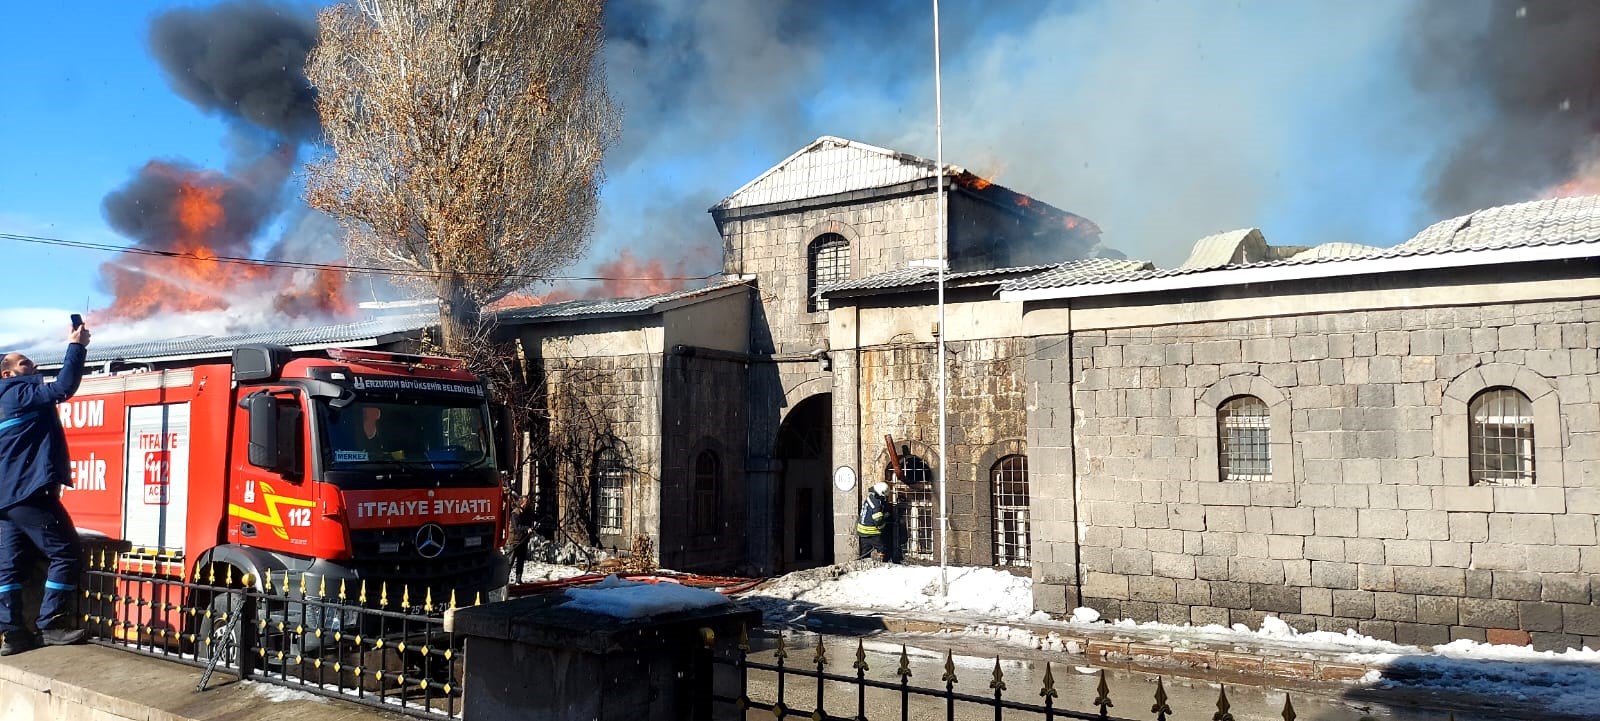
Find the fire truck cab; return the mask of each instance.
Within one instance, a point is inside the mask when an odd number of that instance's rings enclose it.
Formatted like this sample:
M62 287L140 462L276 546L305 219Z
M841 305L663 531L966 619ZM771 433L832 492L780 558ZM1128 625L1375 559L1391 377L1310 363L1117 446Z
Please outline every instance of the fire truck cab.
M408 586L419 599L428 591L443 599L450 593L496 595L507 582L506 562L497 548L504 526L502 493L484 384L454 359L343 349L298 358L283 346L238 347L230 361L85 377L76 396L58 407L71 452L74 486L62 495L76 525L131 545L129 558L157 573L188 578L215 569L217 578L253 578L258 588L265 573L292 583Z

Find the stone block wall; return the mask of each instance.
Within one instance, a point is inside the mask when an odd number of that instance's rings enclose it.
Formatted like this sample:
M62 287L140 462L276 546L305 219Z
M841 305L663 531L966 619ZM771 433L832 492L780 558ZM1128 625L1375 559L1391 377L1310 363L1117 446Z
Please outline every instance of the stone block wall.
M744 570L747 507L744 465L747 453L747 375L743 363L735 359L668 354L665 359L662 412L661 543L660 552L663 565L680 570L727 573ZM717 461L716 516L711 534L697 529L696 464L701 453L709 451Z
M931 185L911 193L849 203L800 208L728 220L722 225L725 247L725 273L756 275L769 347L756 338L753 353L807 353L826 337L826 313L807 312L808 250L812 241L826 233L838 233L851 242L851 277L858 278L905 266L909 261L935 257L937 206Z
M559 529L567 540L629 549L636 535L647 535L659 546L661 455L662 442L661 415L662 391L661 355L650 353L609 356L565 356L548 351L537 367L546 391L550 422L544 441L549 457L545 465L553 475L559 499ZM605 446L617 450L626 469L623 533L595 535L593 469L596 456Z
M1054 543L1072 538L1047 515L1067 504L1060 463L1042 456L1075 449L1081 601L1107 615L1177 623L1256 623L1270 613L1301 629L1347 629L1398 642L1430 644L1461 638L1532 642L1538 647L1600 646L1600 547L1596 542L1600 505L1600 301L1561 301L1405 310L1378 310L1090 331L1036 339L1030 366L1030 438L1036 479L1035 515ZM1533 399L1536 483L1520 487L1468 485L1466 404L1478 391L1497 386L1513 386ZM1271 409L1271 481L1217 481L1215 405L1240 392L1260 396ZM1067 583L1055 583L1060 601L1039 605L1056 611L1074 595ZM1071 413L1075 439L1065 439L1064 413ZM1045 348L1069 350L1070 358L1048 357Z
M947 444L949 456L946 485L950 530L950 563L965 565L993 565L991 465L1007 454L1027 454L1022 363L1028 343L1024 338L948 342ZM939 466L937 422L936 351L933 343L910 342L862 349L859 353L862 455L862 486L884 480L889 461L883 439L886 433L893 436L898 446L906 445L932 467ZM939 544L936 499L933 547L936 555ZM937 562L937 555L930 559L907 559L911 562Z

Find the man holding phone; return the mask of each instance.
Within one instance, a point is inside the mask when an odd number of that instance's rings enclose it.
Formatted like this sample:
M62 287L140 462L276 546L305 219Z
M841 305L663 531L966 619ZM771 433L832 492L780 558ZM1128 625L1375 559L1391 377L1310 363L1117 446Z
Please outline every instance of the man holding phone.
M31 360L19 353L8 353L0 361L0 633L4 634L0 655L9 655L41 646L82 643L85 635L72 611L80 572L81 544L72 521L60 500L60 486L72 484L66 438L55 406L75 394L81 380L90 333L78 314L72 314L68 346L61 369L53 382L44 382ZM39 554L49 560L44 595L38 615L39 635L25 626L20 611L22 579Z

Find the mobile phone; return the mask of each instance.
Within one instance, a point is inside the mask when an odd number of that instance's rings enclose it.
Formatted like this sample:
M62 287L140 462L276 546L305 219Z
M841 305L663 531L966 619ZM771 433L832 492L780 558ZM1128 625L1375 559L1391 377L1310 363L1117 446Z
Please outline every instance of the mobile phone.
M70 315L71 327L75 330L83 325L83 320L80 314L75 313Z

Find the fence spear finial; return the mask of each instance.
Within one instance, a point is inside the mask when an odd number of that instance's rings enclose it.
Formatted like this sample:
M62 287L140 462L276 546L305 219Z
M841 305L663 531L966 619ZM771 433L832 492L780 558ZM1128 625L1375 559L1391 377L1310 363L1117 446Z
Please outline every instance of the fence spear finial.
M1000 660L998 655L995 660L994 668L992 674L992 679L989 687L999 693L1004 691L1007 687L1003 679L1003 673L1001 669Z
M1051 664L1047 661L1043 681L1043 685L1039 695L1043 698L1048 699L1053 699L1058 697L1058 692L1055 688L1055 684Z
M1158 677L1157 682L1157 686L1154 697L1155 702L1151 708L1151 712L1157 715L1157 721L1167 721L1167 716L1172 713L1162 679Z
M1216 706L1218 710L1212 717L1213 721L1235 721L1234 716L1229 712L1230 704L1226 695L1226 685L1220 687L1218 700Z
M1099 708L1100 717L1104 719L1108 717L1108 709L1115 706L1111 699L1110 700L1106 671L1102 669L1099 675L1099 681L1096 688L1097 695L1093 703Z

